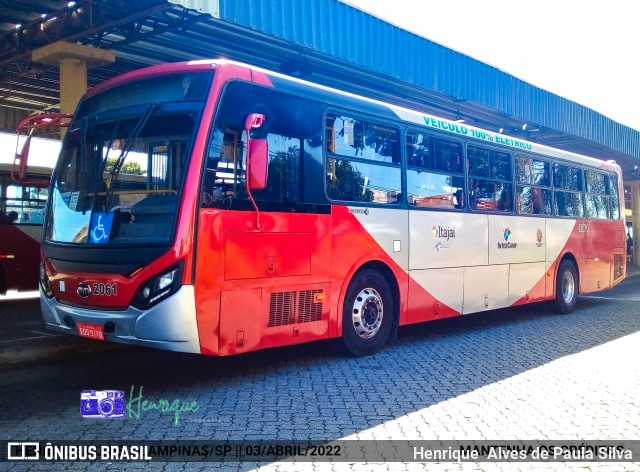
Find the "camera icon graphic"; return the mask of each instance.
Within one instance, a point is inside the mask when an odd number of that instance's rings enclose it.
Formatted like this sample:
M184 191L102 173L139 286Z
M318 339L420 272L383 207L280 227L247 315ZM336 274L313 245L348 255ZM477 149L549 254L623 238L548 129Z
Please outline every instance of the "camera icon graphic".
M80 401L80 412L83 417L88 418L123 418L125 413L125 397L123 391L113 390L105 390L101 391L95 390L85 390L81 392Z

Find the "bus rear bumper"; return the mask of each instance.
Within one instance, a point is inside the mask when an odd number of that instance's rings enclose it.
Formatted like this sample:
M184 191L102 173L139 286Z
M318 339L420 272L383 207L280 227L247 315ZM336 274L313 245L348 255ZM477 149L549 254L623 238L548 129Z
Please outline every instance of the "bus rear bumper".
M123 311L112 311L83 308L62 304L54 298L49 299L41 292L40 302L43 318L48 329L78 336L77 323L87 323L104 327L112 321L113 331L104 333L105 340L109 341L180 352L201 353L195 309L194 287L186 285L180 288L176 293L152 308L143 311L131 306Z

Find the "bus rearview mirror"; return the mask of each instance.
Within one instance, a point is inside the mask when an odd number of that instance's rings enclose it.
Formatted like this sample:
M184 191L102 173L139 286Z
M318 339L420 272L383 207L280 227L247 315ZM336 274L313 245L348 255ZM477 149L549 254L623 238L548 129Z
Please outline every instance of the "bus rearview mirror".
M249 188L252 190L265 190L267 182L268 160L268 144L266 139L251 139L249 153Z
M249 130L254 128L258 128L262 125L265 120L265 115L256 113L252 113L247 116L245 120L245 130Z

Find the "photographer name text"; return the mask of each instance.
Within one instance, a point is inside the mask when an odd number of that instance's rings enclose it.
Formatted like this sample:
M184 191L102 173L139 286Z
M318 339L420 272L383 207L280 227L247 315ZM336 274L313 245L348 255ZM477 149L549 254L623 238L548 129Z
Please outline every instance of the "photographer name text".
M199 408L197 401L185 402L178 399L170 400L160 399L156 401L143 400L143 386L140 386L138 396L134 397L135 386L132 385L129 399L126 405L127 414L129 418L141 419L142 412L157 410L163 413L172 413L174 418L173 423L175 427L179 424L180 413L193 413L198 412Z
M601 460L610 461L614 460L627 461L633 460L633 451L617 446L569 445L571 446L490 446L435 449L413 446L413 460L453 462L469 462L486 460L497 461L596 461Z

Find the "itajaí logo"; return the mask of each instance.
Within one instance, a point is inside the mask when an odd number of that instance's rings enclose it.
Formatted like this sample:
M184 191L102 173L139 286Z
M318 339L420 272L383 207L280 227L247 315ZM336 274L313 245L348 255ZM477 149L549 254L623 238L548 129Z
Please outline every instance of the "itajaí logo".
M508 241L508 240L512 233L508 227L506 227L503 231L503 237L505 242L498 242L498 249L513 249L517 247L517 243L511 242Z
M455 227L453 228L447 227L443 227L435 224L432 228L432 237L443 238L447 240L455 237Z

